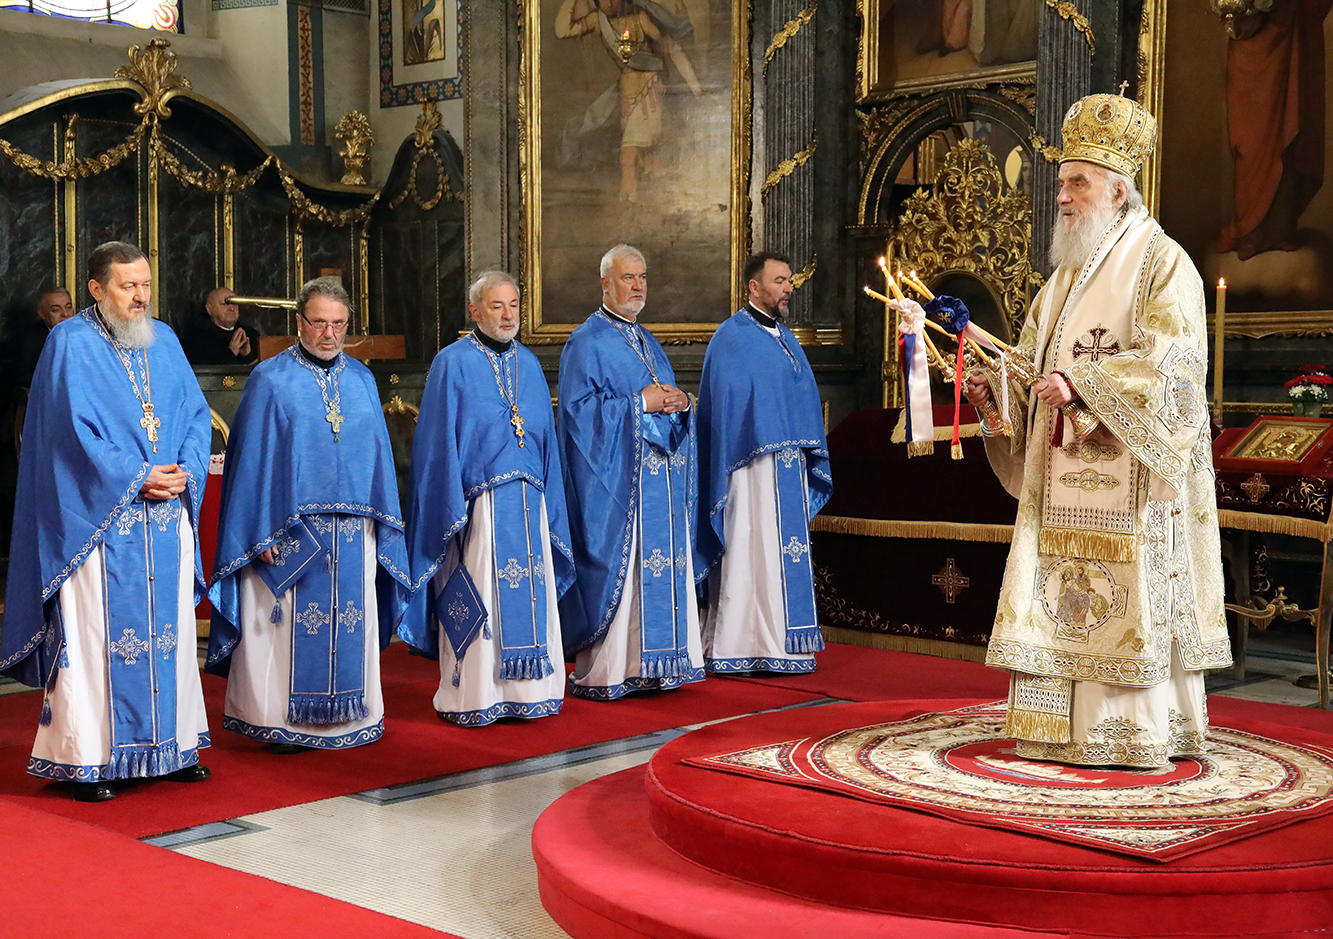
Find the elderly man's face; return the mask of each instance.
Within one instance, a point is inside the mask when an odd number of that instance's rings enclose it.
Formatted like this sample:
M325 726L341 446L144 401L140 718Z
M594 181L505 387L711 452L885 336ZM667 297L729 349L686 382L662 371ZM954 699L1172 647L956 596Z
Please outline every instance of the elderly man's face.
M239 307L235 304L230 302L230 298L235 295L233 290L222 288L211 293L206 304L206 310L213 323L220 327L229 329L235 326L239 317Z
M49 329L73 315L74 311L72 300L68 293L60 291L43 294L38 309L38 316Z
M602 277L603 301L610 310L631 321L635 320L646 303L647 282L646 265L641 258L630 255L615 258L608 275Z
M1059 172L1059 191L1057 198L1060 220L1070 230L1081 220L1104 210L1108 204L1115 207L1117 201L1115 193L1101 168L1083 161L1071 161L1061 165Z
M332 297L317 293L307 301L303 314L297 318L300 342L307 351L321 359L328 360L336 356L343 347L349 323L349 311L345 305Z
M776 319L787 314L790 297L794 289L790 265L771 259L766 261L763 269L758 277L750 281L748 285L750 299L760 309Z
M515 338L518 332L521 306L518 291L509 283L502 282L483 291L480 305L470 303L469 311L481 332L488 337L499 342L507 342Z
M89 289L105 317L122 322L137 322L147 317L151 298L151 270L147 259L141 258L131 263L112 263L106 284L101 284L94 280L89 281Z

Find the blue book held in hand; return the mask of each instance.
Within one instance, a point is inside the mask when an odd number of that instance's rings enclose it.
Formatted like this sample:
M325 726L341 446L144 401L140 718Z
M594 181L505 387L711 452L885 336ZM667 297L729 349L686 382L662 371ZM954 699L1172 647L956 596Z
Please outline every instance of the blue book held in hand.
M270 564L257 557L251 562L251 566L276 598L281 598L315 561L319 561L328 550L314 535L302 520L298 519L272 546L274 561Z

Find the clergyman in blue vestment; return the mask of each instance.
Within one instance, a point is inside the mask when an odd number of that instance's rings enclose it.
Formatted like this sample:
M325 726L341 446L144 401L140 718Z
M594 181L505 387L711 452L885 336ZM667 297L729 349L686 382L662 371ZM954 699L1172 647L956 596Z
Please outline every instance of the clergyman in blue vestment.
M28 772L73 784L76 799L101 802L116 796L109 780L164 776L180 781L199 781L210 775L197 761L209 739L195 648L194 607L205 587L195 530L207 472L211 431L208 405L171 329L150 315L151 265L137 246L110 241L89 254L90 288L96 303L53 329L38 361L25 420L0 649L0 673L46 691Z
M647 298L647 264L638 249L622 244L607 251L601 262L602 304L571 334L560 360L558 430L578 580L560 605L566 650L577 655L569 691L576 696L609 701L636 690L670 689L703 678L703 662L690 542L697 495L697 472L689 396L675 386L674 372L659 341L637 322Z
M391 446L373 374L342 351L350 316L350 299L337 278L319 278L304 285L297 300L298 343L255 367L247 380L228 443L215 569L209 596L214 606L207 669L228 675L223 728L273 745L281 753L307 748L338 749L372 743L383 734L385 718L378 657L390 639L408 593L408 566Z
M570 588L574 574L550 393L537 356L516 341L520 311L519 289L510 274L487 271L470 288L469 308L477 329L436 354L424 390L414 442L407 528L414 592L398 633L416 648L440 661L440 682L433 704L440 717L463 726L482 726L504 717L535 718L560 712L565 684L558 599Z
M706 668L717 673L752 671L802 672L814 669L814 653L824 647L817 621L810 550L809 521L831 497L832 483L820 400L813 372L792 332L781 322L793 289L789 259L765 252L748 259L743 270L750 302L720 325L707 348L701 380L697 415L700 474L696 578L707 578L708 609L703 631Z

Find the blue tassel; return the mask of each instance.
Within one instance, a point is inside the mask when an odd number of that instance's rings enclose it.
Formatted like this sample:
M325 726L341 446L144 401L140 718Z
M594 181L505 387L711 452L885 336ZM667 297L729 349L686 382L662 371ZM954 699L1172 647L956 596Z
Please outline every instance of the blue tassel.
M40 726L46 727L51 725L53 718L52 710L50 704L49 699L44 699L43 707L39 721Z
M332 572L332 558L331 553L325 554L323 570L327 574Z
M489 617L483 623L482 635L483 639L488 641L492 639L492 632L489 626Z
M789 628L786 633L785 647L787 654L810 654L821 651L825 648L823 637L817 626L797 628Z
M283 618L280 600L275 600L274 606L271 612L270 623L275 625L283 623Z
M452 686L456 688L460 686L460 668L459 663L456 662L453 672L452 679Z

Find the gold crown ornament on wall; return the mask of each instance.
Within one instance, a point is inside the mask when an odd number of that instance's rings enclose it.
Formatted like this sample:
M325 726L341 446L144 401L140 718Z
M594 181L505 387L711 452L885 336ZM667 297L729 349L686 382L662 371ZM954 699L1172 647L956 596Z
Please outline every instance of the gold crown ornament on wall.
M1119 94L1093 94L1076 101L1066 114L1062 130L1064 145L1060 162L1081 161L1096 164L1133 178L1138 172L1145 158L1154 151L1157 133L1157 122L1149 112L1134 100Z

